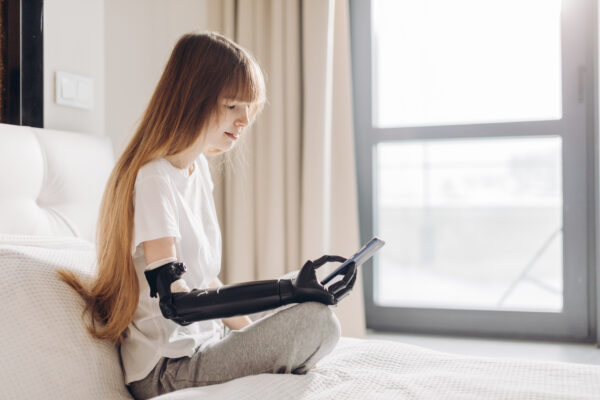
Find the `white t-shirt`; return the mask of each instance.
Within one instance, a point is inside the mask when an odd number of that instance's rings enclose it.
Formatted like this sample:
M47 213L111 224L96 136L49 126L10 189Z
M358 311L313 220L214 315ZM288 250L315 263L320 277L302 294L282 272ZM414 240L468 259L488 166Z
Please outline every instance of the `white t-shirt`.
M192 355L196 348L217 336L218 323L213 320L196 322L185 327L163 317L159 308L159 299L150 297L149 287L143 272L146 267L142 242L165 237L174 237L178 260L187 266L187 272L182 276L190 288L206 288L219 274L221 262L221 239L212 192L213 186L206 157L202 155L195 161L193 172L187 177L162 157L143 166L138 173L135 185L134 239L132 245L133 259L140 285L139 302L126 338L121 346L121 354L127 384L145 378L162 357L174 358Z

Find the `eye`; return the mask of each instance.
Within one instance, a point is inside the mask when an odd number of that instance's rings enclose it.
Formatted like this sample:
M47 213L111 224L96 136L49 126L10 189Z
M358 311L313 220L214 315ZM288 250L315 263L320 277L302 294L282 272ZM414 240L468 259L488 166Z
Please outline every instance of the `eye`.
M226 105L226 106L229 110L233 110L235 107L235 105Z

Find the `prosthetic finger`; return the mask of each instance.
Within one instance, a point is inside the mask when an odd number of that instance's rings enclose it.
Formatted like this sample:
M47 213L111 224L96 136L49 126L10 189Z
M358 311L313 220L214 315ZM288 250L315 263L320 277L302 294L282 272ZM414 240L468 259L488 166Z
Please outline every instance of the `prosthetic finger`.
M355 263L350 263L345 273L343 278L339 281L329 286L328 291L333 294L337 302L349 294L353 287L356 281L357 273L357 269Z
M346 261L346 258L340 256L334 255L325 255L312 262L313 263L315 268L316 269L327 263L332 262L338 262L342 263Z
M352 279L348 284L345 289L344 289L335 296L337 302L341 301L343 298L350 294L351 290L352 290L357 278L357 274L355 274Z
M296 297L301 299L303 301L317 301L326 304L335 304L335 299L320 283L317 279L316 272L319 266L316 266L315 263L309 260L303 266L294 281L294 286L297 290Z

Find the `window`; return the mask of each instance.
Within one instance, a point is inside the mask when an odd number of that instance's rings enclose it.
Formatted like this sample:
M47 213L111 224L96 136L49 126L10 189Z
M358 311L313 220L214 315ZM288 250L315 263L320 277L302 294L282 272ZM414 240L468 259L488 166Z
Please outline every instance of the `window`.
M586 201L593 193L588 184L592 116L587 105L592 93L584 83L591 68L585 37L590 15L587 2L551 0L358 0L351 3L355 120L362 241L376 234L388 242L371 264L364 269L367 323L372 328L422 331L571 338L586 338L589 334L587 275L590 267L587 244L590 219Z

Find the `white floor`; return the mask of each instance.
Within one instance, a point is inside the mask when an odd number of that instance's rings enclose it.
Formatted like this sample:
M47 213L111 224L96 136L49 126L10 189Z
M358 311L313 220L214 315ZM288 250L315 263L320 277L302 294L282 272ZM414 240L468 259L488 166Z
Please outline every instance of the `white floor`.
M408 334L392 334L367 330L367 339L389 340L402 342L444 352L476 356L513 358L543 360L600 365L600 349L595 344L583 343L568 343L546 342L489 339L485 338L474 338Z

